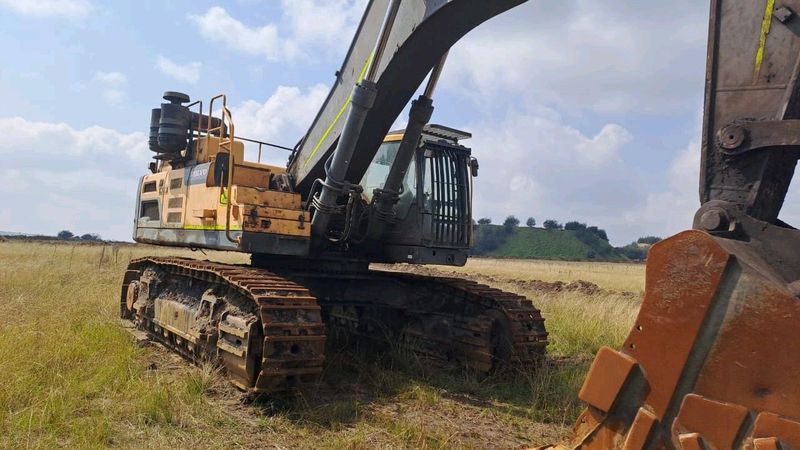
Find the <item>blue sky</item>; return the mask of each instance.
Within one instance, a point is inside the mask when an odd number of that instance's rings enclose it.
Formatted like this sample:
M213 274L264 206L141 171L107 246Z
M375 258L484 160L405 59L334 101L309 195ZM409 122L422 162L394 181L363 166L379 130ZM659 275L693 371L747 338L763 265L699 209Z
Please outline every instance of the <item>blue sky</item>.
M163 90L179 90L201 100L221 91L228 94L238 128L243 134L292 146L306 129L333 80L365 4L363 0L286 0L101 2L94 0L0 0L0 96L5 104L0 116L2 167L0 230L51 233L66 228L78 233L95 232L107 238L127 239L131 230L135 186L150 157L145 144L150 109L158 105ZM476 184L475 215L501 221L508 214L538 219L578 220L606 228L613 243L620 245L647 234L666 235L688 228L697 205L697 181L708 4L694 0L643 2L632 0L567 0L551 2L533 0L479 27L453 48L435 98L434 122L469 130L476 136L469 142L482 165ZM286 155L274 154L272 161L281 162Z

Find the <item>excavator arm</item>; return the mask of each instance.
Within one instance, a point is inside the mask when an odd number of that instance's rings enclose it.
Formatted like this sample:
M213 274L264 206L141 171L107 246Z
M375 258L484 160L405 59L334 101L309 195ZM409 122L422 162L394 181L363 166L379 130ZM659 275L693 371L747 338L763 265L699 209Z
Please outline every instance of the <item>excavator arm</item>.
M700 194L702 203L723 202L738 206L746 214L756 219L775 224L793 175L798 155L797 146L800 142L800 105L798 97L797 82L800 58L800 21L796 15L798 2L769 0L745 1L712 2L709 37Z
M654 245L648 258L644 301L633 328L620 351L604 348L597 354L579 395L588 406L578 419L572 441L557 447L604 449L787 449L800 447L800 232L777 219L800 153L798 83L800 65L800 0L711 0L700 188L701 206L695 217L693 228Z

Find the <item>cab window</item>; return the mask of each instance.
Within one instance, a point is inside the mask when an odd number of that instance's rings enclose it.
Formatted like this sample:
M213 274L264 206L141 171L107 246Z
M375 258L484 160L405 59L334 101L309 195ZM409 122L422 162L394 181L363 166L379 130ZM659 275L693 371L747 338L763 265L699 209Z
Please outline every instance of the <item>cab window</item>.
M362 179L361 185L364 189L363 196L368 203L372 202L373 196L373 191L378 188L383 188L392 164L396 157L400 145L400 141L394 142L384 142L376 153L376 154ZM413 157L401 187L400 198L397 205L398 217L404 218L408 210L415 200L416 178L415 159Z

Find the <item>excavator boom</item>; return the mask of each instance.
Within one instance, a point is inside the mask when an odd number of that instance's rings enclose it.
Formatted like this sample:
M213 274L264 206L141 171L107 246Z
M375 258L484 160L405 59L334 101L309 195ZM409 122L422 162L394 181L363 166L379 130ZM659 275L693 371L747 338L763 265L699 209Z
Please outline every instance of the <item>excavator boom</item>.
M287 170L294 179L296 192L307 193L314 181L325 177L324 164L333 152L346 122L354 86L365 78L369 71L373 71L377 90L374 106L367 114L346 177L349 182L358 183L392 124L409 101L426 76L448 51L453 44L471 30L487 20L527 0L400 0L393 23L384 43L385 51L374 61L376 45L381 36L383 18L392 2L388 0L370 0L342 67L337 72L333 87L309 129L299 144Z

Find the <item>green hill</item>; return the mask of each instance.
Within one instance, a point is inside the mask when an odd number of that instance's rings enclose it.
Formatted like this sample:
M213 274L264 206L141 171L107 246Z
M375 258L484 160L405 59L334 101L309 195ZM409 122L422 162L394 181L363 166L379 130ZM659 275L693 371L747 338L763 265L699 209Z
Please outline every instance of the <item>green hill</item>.
M501 225L477 225L476 230L476 239L472 255L506 258L570 260L623 261L628 259L614 248L605 240L586 230L569 231L565 230L548 230L540 228L516 227L508 234Z

